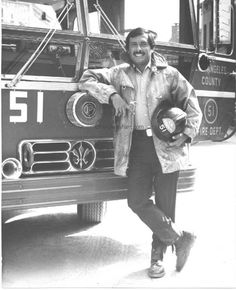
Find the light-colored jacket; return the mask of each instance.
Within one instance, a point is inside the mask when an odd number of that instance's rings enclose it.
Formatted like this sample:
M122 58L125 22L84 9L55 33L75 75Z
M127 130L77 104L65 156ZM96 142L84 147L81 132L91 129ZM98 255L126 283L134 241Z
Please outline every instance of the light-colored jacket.
M160 102L168 99L177 106L184 109L187 114L187 124L184 133L192 139L197 135L201 120L202 115L194 89L186 79L175 68L168 65L163 57L157 53L153 53L151 64L151 77L149 81L147 92L147 104L150 117ZM135 87L129 76L134 68L130 64L126 63L110 68L89 70L85 71L78 85L79 90L86 91L101 103L109 103L109 99L112 94L116 92L129 104L135 101ZM114 144L115 155L114 172L116 175L126 176L132 139L132 133L134 126L134 115L127 111L127 114L119 117L115 117ZM185 145L171 150L167 150L167 143L158 139L153 133L153 138L157 155L160 161L164 173L168 173L185 168L188 164L188 158L187 149Z

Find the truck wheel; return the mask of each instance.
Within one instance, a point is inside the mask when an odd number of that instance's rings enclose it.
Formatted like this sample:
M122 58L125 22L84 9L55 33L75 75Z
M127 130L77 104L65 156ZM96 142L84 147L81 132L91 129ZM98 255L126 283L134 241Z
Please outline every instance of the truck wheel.
M185 170L181 170L180 172L177 189L177 192L191 192L195 190L195 186L196 172L196 168L190 166L189 168Z
M102 222L104 216L105 216L107 208L107 203L105 202L97 202L93 203L83 204L78 204L77 207L77 212L78 216L81 221L89 222L93 222L97 223Z

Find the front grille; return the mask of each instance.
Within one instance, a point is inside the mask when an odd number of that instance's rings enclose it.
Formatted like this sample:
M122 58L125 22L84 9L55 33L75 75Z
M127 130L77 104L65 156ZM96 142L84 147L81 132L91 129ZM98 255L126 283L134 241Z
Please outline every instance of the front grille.
M24 175L29 175L49 173L72 172L95 171L112 170L114 165L114 152L112 139L87 139L85 140L24 140L19 145L19 153Z
M112 140L108 141L102 140L98 140L100 141L95 142L94 148L95 147L97 154L96 160L95 163L95 168L100 169L104 168L108 168L112 169L114 165L114 155L113 144Z

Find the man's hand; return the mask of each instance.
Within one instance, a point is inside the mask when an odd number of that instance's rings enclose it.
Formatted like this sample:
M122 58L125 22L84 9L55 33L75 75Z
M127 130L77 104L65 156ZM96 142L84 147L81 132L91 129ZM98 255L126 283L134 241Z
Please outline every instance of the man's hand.
M130 108L128 104L123 100L119 94L113 94L110 98L112 103L115 110L115 116L125 115L126 114L126 110L130 110Z
M167 149L173 149L175 147L180 147L188 138L188 136L183 133L179 133L181 134L178 134L172 137L172 139L175 141L169 142L168 141L168 145Z

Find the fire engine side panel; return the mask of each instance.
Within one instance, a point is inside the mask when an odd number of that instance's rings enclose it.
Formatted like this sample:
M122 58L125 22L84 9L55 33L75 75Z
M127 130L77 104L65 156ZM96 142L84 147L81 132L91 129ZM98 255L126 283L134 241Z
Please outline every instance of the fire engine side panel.
M203 118L197 140L219 140L223 138L227 130L233 121L235 113L235 83L234 79L230 74L235 68L235 63L232 59L228 61L226 58L212 57L211 56L209 68L205 71L201 71L197 66L195 69L193 75L192 84L196 91L201 109L203 113Z
M86 127L75 125L68 119L68 101L76 93L76 84L58 82L22 81L18 84L16 89L8 89L3 87L10 81L2 79L2 160L13 157L21 161L23 172L19 179L2 179L2 209L8 209L21 208L84 203L126 198L126 179L113 175L113 165L114 159L112 142L113 130L112 111L110 105L102 105L102 116L96 126ZM68 165L65 170L58 167L54 167L58 170L50 169L53 164L57 165L58 160L50 162L50 158L61 154L67 155L64 163ZM96 113L93 106L91 111L91 100L84 98L82 114L89 116ZM45 144L51 148L47 152L34 150L34 146L45 148ZM63 152L59 152L55 147L59 145L68 146ZM27 150L23 153L24 143ZM44 169L35 170L37 166ZM37 158L41 158L41 162L37 162ZM28 151L28 147L33 149ZM48 155L49 160L45 160ZM91 166L87 166L90 162Z
M22 140L29 139L78 139L99 138L112 137L112 115L111 108L107 105L103 105L103 113L102 118L97 126L91 128L75 126L67 117L66 108L68 100L74 92L62 90L31 90L27 89L17 90L2 89L2 147L3 159L10 157L17 157L16 147ZM51 84L46 83L42 88ZM32 88L35 85L31 84Z

